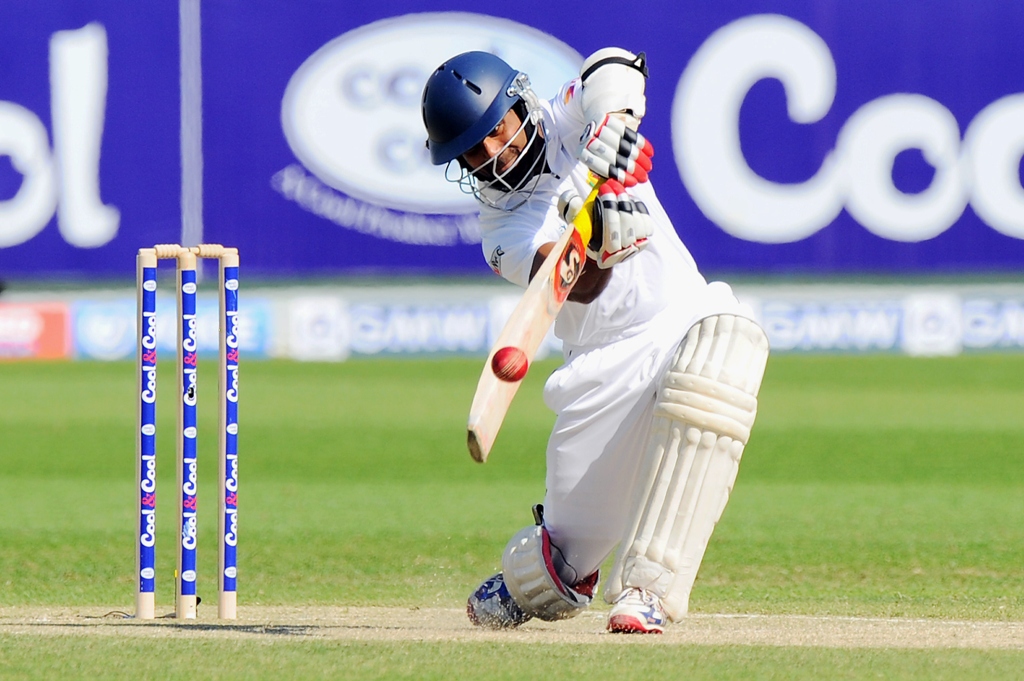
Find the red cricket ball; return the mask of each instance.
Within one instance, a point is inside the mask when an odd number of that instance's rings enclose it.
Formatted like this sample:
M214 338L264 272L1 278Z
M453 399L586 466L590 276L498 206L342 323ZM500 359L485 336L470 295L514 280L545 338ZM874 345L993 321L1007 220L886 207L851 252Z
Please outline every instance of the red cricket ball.
M521 349L507 345L497 350L492 359L491 366L494 373L499 379L508 382L516 382L522 380L528 371L529 365L526 355Z

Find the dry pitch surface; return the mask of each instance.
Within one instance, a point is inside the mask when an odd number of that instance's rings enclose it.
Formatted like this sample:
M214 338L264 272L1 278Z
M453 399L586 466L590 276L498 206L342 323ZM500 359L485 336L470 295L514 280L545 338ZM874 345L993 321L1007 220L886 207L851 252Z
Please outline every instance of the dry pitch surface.
M911 648L1024 649L1024 622L962 621L841 617L694 614L681 623L672 626L661 636L617 636L603 631L605 612L590 612L572 620L550 623L532 621L515 631L485 631L471 626L461 609L357 607L239 607L239 618L233 622L221 621L201 612L198 621L180 623L166 616L150 622L135 621L119 613L96 608L53 608L13 607L0 608L0 635L198 637L273 640L312 639L391 642L396 641L474 641L576 644L735 645L802 646L845 648Z

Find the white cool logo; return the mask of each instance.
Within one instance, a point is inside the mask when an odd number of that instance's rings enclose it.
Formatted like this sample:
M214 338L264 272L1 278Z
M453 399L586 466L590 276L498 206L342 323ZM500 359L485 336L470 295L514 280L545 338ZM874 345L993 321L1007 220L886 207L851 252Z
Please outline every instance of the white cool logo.
M802 240L831 223L844 208L871 233L894 241L915 242L936 237L959 219L969 201L980 218L1003 234L1024 239L1024 192L1017 171L1024 147L1024 94L1007 95L986 107L972 120L961 143L958 121L944 105L923 95L898 93L876 98L853 113L839 132L835 150L827 155L817 173L804 183L782 184L761 178L747 165L740 146L739 112L747 93L761 78L779 79L786 90L788 113L792 121L805 124L819 121L831 108L837 85L835 64L827 44L807 26L784 16L761 15L742 18L716 31L696 52L680 79L672 110L673 147L682 180L703 213L731 235L756 242L779 243ZM930 186L917 194L906 194L892 184L893 159L905 149L919 149L936 172Z
M233 349L238 348L238 342L237 338L238 334L238 313L235 311L227 311L226 315L228 327L228 331L225 337L225 342L228 348Z
M228 470L224 485L226 490L230 492L236 492L238 488L237 485L238 465L237 460L237 455L227 454L226 458L228 465Z
M225 393L226 400L233 403L237 403L238 399L238 369L237 365L229 365L227 369L229 386Z
M144 334L141 342L143 348L151 350L156 347L156 316L155 312L147 311L143 312L144 324Z
M195 496L197 491L197 467L195 458L186 458L182 460L187 474L182 486L182 491L185 496Z
M224 543L228 546L237 546L237 511L229 510L226 515L228 526L223 539Z
M154 455L142 455L141 458L144 474L140 484L140 490L148 494L155 492L156 488L156 463Z
M189 353L196 352L197 348L197 322L195 314L182 314L182 321L185 333L183 337L182 346L184 351Z
M189 550L195 549L197 545L197 521L194 513L184 513L183 523L182 527L181 544L182 548ZM194 581L194 576L190 579L186 578L190 571L185 571L181 577L186 581Z
M151 365L144 370L145 382L145 386L140 396L142 401L149 404L155 403L156 399L156 370L155 365ZM148 435L150 433L143 433Z
M476 50L493 52L529 75L535 91L542 98L553 98L562 84L578 75L582 58L573 49L552 36L516 22L477 14L452 12L413 14L375 22L344 34L326 44L306 60L289 81L282 103L282 125L287 141L298 159L323 182L355 198L390 208L425 213L451 214L476 212L478 203L444 178L442 170L429 164L419 103L424 84L435 68L458 52Z
M145 518L145 530L140 536L139 541L141 546L149 548L155 546L155 510L147 509L140 512Z
M53 130L53 148L51 153L46 127L35 113L13 102L0 101L0 157L8 156L15 171L24 177L14 197L0 201L0 249L28 241L45 228L56 212L60 232L66 242L81 249L103 246L117 235L121 215L117 208L103 203L100 196L99 170L108 83L108 50L106 29L95 21L77 30L56 31L52 36L49 47L51 106L49 114Z

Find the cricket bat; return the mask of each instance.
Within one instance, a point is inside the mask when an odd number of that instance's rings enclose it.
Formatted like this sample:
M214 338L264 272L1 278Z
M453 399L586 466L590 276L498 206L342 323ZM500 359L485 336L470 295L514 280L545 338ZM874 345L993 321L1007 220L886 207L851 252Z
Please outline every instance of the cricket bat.
M567 227L536 273L494 344L485 364L471 405L468 424L468 448L474 460L482 464L486 461L510 405L539 347L577 280L586 259L586 246L592 234L593 205L597 195L596 187L585 200L575 216L567 215Z

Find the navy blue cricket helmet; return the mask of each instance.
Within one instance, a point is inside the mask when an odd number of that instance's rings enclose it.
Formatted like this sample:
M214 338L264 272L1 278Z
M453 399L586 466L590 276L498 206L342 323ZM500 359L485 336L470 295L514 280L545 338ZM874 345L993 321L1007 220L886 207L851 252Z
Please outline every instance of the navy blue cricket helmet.
M439 165L449 163L483 140L498 124L509 110L522 99L517 89L512 87L519 73L500 58L487 52L472 51L457 55L439 66L427 81L422 98L422 114L428 137L427 144L432 164Z

